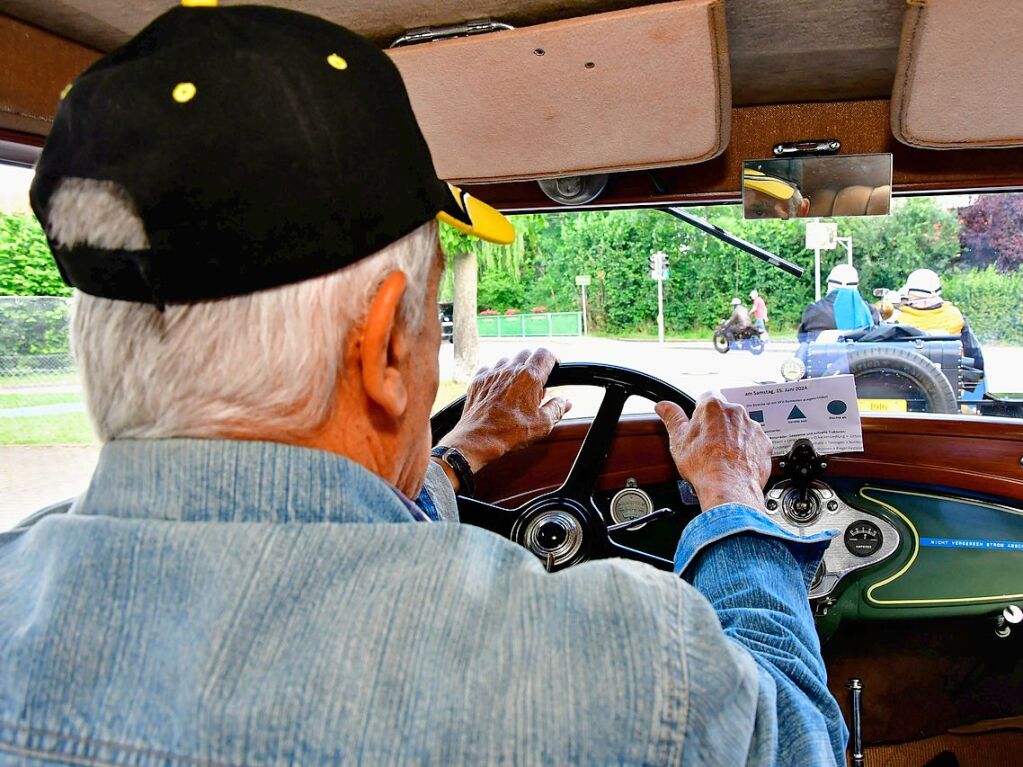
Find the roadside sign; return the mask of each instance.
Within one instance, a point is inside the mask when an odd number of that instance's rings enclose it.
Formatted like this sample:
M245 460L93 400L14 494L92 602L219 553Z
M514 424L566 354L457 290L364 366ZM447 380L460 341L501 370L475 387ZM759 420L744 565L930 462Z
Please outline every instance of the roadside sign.
M575 279L575 284L578 286L589 286L591 282L591 278L590 275L578 275Z
M805 235L806 249L813 250L834 250L837 246L837 223L813 222L807 222Z

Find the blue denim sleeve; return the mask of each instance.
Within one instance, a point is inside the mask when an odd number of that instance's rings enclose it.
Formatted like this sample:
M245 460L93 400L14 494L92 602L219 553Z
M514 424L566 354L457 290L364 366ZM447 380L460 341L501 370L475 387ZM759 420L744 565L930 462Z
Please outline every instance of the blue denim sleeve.
M806 593L833 532L800 538L782 529L761 513L743 505L725 504L701 513L684 531L675 556L675 571L703 593L715 610L726 636L749 652L759 668L760 682L757 718L748 763L772 765L843 764L848 732L837 703L826 686L826 672Z

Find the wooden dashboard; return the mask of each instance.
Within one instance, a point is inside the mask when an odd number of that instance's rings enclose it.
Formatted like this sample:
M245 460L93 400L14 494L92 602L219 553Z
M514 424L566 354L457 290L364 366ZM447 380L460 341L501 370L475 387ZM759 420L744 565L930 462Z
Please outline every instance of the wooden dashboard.
M924 416L908 417L876 416L863 418L864 453L832 456L826 476L920 483L1023 502L1023 421L975 416ZM547 439L510 455L480 471L478 497L511 508L560 485L569 470L590 424L588 420L561 422ZM670 481L677 477L664 428L657 416L623 416L598 484L598 490L620 489L631 476L641 485Z

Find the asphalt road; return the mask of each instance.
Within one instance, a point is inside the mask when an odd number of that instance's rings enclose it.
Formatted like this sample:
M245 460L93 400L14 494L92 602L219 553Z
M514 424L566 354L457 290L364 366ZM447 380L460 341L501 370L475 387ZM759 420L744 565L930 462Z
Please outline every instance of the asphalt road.
M781 381L780 365L795 352L796 344L792 342L769 342L764 352L757 356L745 351L732 350L725 354L716 353L709 341L673 342L624 341L600 338L554 338L550 339L522 339L480 340L480 365L491 365L503 357L513 356L523 348L548 347L563 361L600 362L637 369L664 380L695 397L709 390ZM1023 348L984 346L984 352L990 391L1023 391ZM599 405L600 391L587 387L572 387L568 394L573 403L573 417L592 416ZM453 349L451 344L443 344L441 351L441 379L451 379L453 371ZM651 404L635 401L627 405L626 412L652 412Z
M543 345L551 349L564 361L595 361L635 368L660 378L695 396L707 390L780 380L780 364L794 352L794 343L770 343L762 355L754 356L747 352L732 351L724 355L715 352L708 341L666 343L627 341L593 338L559 339L484 340L480 347L480 365L490 365L523 349ZM2 446L0 450L0 531L8 528L32 511L81 492L86 487L98 454L98 448L86 446ZM984 347L992 391L1023 391L1023 348ZM572 417L592 417L600 403L600 390L590 387L573 387L565 392L573 403ZM450 380L453 370L453 350L451 344L443 344L440 355L441 379ZM636 398L627 403L626 413L652 412L652 404Z

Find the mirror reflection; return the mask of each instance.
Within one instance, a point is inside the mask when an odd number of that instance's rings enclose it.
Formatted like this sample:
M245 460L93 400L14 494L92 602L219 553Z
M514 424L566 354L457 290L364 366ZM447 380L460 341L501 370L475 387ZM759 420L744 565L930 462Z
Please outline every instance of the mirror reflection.
M755 160L743 162L743 201L744 217L748 219L887 215L890 211L891 193L892 158L890 154L831 156Z

